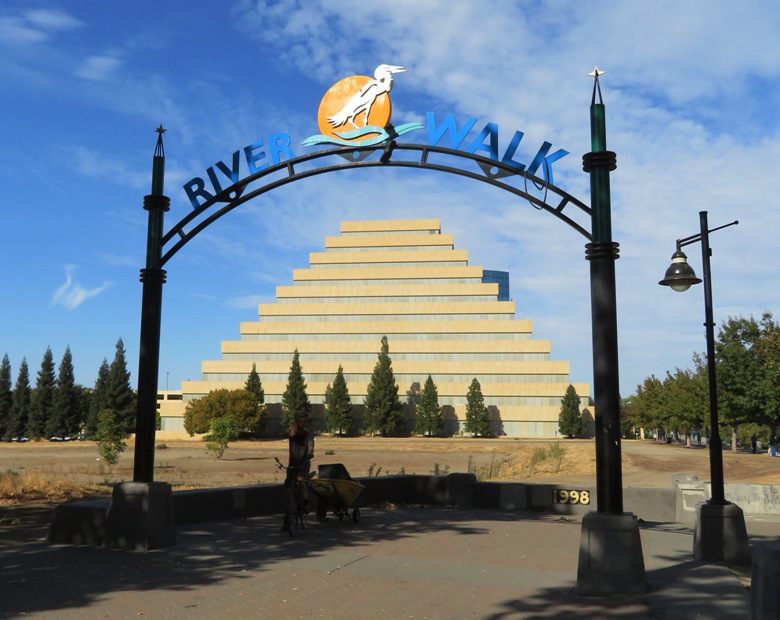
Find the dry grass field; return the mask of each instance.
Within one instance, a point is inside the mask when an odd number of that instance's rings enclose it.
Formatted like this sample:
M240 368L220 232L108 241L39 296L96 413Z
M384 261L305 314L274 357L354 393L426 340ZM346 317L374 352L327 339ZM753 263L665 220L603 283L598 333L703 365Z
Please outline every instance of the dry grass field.
M528 440L449 438L339 438L323 436L317 438L315 464L343 462L352 476L473 472L481 479L576 483L582 485L595 485L595 445L593 440ZM55 504L78 499L109 496L114 483L132 479L134 448L131 442L117 465L112 468L100 460L94 442L52 442L0 443L0 541L28 538L45 530ZM169 482L175 489L272 483L281 481L282 474L275 466L275 456L286 461L286 439L232 443L220 461L200 441L159 441L155 453L155 480ZM659 444L649 441L625 441L622 445L624 487L670 487L672 473L698 474L700 480L709 480L709 457L706 448ZM724 452L725 482L748 482L780 485L780 459L740 452Z

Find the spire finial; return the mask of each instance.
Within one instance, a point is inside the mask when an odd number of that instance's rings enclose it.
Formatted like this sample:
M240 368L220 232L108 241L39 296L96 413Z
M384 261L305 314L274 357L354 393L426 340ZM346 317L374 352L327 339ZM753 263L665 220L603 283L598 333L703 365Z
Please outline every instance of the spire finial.
M596 65L593 71L587 75L594 78L594 88L592 97L592 101L591 105L594 105L596 102L596 94L598 91L598 104L603 104L603 101L600 86L599 77L607 72L600 70Z
M154 156L160 157L164 157L164 152L163 145L162 136L166 131L160 123L159 127L154 130L158 135L157 143L156 146Z

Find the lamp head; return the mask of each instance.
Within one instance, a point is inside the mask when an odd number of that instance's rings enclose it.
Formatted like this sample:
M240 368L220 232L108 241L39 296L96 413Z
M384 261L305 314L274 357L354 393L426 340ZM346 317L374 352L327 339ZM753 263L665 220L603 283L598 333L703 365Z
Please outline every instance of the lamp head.
M664 279L659 281L659 285L670 286L674 291L683 292L689 290L690 286L703 282L696 275L693 269L687 262L687 256L679 249L672 255L672 263L666 271Z

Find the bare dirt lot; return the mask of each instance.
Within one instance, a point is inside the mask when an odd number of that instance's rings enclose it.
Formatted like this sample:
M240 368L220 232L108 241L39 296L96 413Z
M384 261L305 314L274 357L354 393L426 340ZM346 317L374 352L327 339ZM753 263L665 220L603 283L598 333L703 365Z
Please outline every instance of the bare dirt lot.
M593 440L538 441L505 439L339 438L317 437L315 464L343 463L353 477L373 475L424 474L473 471L481 479L514 480L575 483L581 485L595 485L595 446ZM65 501L89 497L109 497L113 483L133 478L134 447L131 442L115 467L108 467L100 458L94 442L30 442L0 444L0 542L44 535L54 506ZM199 441L158 441L155 453L155 480L168 482L176 489L281 482L282 474L275 466L275 457L286 460L286 439L232 443L220 461ZM649 441L624 441L622 445L624 487L670 487L672 474L695 474L702 480L709 480L709 458L707 448L660 444ZM747 482L780 485L780 460L765 455L726 451L724 455L725 482Z

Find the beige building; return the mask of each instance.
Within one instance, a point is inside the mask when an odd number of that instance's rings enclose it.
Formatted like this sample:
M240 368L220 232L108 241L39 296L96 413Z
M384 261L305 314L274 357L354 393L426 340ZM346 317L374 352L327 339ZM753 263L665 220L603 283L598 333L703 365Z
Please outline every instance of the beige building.
M310 254L309 268L294 270L292 286L277 286L276 303L259 305L259 320L240 324L241 340L222 342L222 359L202 362L202 380L182 383L182 400L168 403L168 394L161 403L162 431L181 431L183 406L215 389L243 387L254 362L261 378L273 425L278 418L294 349L298 349L313 413L315 428L324 429L323 401L326 390L342 364L358 427L362 421L362 408L383 335L388 338L393 368L402 401L431 375L436 384L448 434L460 434L465 416L466 395L474 377L480 382L495 434L517 437L557 437L561 400L569 383L569 362L550 360L550 341L532 339L532 321L515 319L515 303L509 299L509 278L507 272L493 272L469 264L467 250L455 249L454 235L441 233L439 220L387 221L342 222L341 235L326 238L325 251ZM574 384L585 408L589 399L589 384ZM407 407L407 431L414 428L414 407Z

